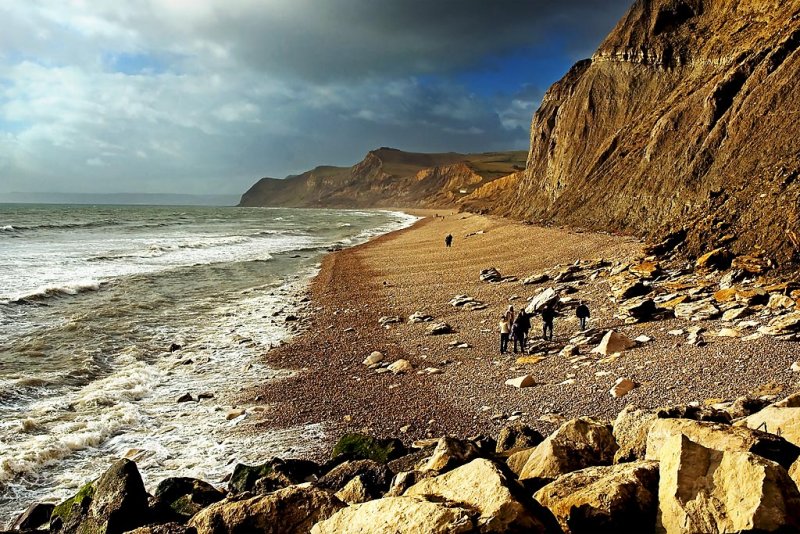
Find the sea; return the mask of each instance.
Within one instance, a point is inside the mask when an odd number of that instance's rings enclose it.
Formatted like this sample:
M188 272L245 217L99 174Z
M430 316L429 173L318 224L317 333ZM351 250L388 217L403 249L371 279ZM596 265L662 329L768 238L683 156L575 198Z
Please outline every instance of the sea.
M219 484L237 462L254 464L275 456L299 454L325 431L317 424L302 424L286 431L246 432L269 407L239 405L241 390L287 375L288 371L267 367L260 356L289 337L285 316L293 311L327 251L361 243L373 237L412 224L416 218L399 212L314 209L0 204L0 527L34 501L58 502L101 474L117 458L135 459L148 489L167 476L191 476ZM188 393L196 400L178 403L176 399ZM229 419L234 408L245 408L244 414Z

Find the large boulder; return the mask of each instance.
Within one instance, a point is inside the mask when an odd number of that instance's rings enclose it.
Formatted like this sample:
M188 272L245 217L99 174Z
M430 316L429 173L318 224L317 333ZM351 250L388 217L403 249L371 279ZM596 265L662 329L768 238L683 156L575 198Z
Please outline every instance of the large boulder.
M86 485L74 496L56 507L51 518L51 532L70 532L108 534L122 533L142 525L146 522L148 511L148 495L145 490L143 482L135 463L125 458L116 462L94 482Z
M525 311L528 314L535 314L545 308L554 306L559 300L559 296L554 288L546 288L535 295L526 306Z
M627 406L618 415L613 425L613 435L619 448L615 454L614 459L615 463L643 460L646 454L647 438L651 425L658 417L654 411L638 409L633 406Z
M196 515L189 521L188 526L195 528L199 534L224 534L257 532L263 534L304 534L310 531L313 525L330 517L346 505L336 497L323 489L294 486L279 490L271 494L240 500L224 500L207 507Z
M653 530L656 521L659 469L657 462L640 461L612 466L591 467L563 475L535 493L534 498L554 514L565 533L628 532L648 532Z
M438 441L431 457L423 461L419 466L419 470L423 472L431 472L442 473L469 462L474 459L482 456L480 449L473 443L469 441L461 440L450 437L442 437Z
M485 459L476 459L469 463L440 476L423 480L409 488L404 495L421 497L436 502L451 502L477 511L479 515L476 522L479 532L551 532L552 518L524 493L515 481L509 479L495 464Z
M155 497L161 504L169 509L171 513L176 515L179 520L186 521L202 509L224 498L224 494L206 482L198 479L182 477L171 477L161 481L155 491Z
M690 534L702 532L796 532L800 527L800 493L786 471L776 463L754 454L746 452L714 450L695 443L684 435L675 434L663 443L660 466L658 529L669 534Z
M335 492L342 490L351 481L358 478L368 498L375 498L379 497L388 490L394 474L385 464L380 464L371 460L357 460L342 463L321 477L316 483L318 487Z
M795 445L800 446L800 408L794 407L785 407L769 406L758 412L749 416L735 424L738 426L745 426L752 429L761 430L772 434L776 434Z
M21 514L17 518L10 526L10 530L22 530L24 531L36 529L49 523L55 505L51 503L42 503L38 502L32 504Z
M274 458L264 463L256 466L250 466L243 464L236 464L229 483L229 488L232 493L240 493L246 491L256 491L265 493L303 482L315 475L318 468L316 463L304 460Z
M544 437L536 430L523 423L518 422L504 427L500 432L497 441L496 452L499 453L514 451L534 447L543 441Z
M311 534L414 534L418 533L435 534L455 534L473 532L474 527L470 512L462 508L411 497L388 497L350 506L336 513L329 518L315 524L311 530Z
M740 426L735 426L682 419L659 419L652 424L648 435L646 455L647 460L661 460L663 445L672 437L678 435L684 435L696 443L709 448L722 451L730 451L747 452L755 454L776 462L787 470L800 455L800 448L778 436Z
M583 468L600 465L610 465L613 461L615 453L618 447L614 439L610 425L590 418L583 417L567 421L533 450L519 473L519 479L537 489L562 475Z

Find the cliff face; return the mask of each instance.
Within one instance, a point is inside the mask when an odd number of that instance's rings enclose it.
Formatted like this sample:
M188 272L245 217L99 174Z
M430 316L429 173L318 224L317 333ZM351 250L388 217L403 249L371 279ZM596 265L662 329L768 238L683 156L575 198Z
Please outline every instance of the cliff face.
M625 231L651 237L687 225L689 252L696 254L724 241L736 252L750 252L760 247L781 263L798 256L800 184L800 142L796 122L800 115L800 0L638 0L590 59L577 64L548 91L532 121L531 144L526 170L519 182L494 194L491 211L520 218L599 229Z
M370 151L362 161L352 167L319 167L303 174L282 179L263 178L242 196L240 206L340 207L387 207L391 206L444 207L454 206L480 186L525 167L525 152L507 152L476 154L459 154L455 153L429 154L412 153L386 148Z

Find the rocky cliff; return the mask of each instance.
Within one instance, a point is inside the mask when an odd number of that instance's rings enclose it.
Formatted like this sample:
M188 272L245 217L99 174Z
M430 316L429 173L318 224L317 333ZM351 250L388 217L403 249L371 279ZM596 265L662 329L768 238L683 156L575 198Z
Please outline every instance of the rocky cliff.
M497 191L477 204L503 215L595 229L616 230L652 237L680 227L688 227L687 251L695 256L722 243L741 254L761 250L781 264L800 258L800 143L796 121L799 115L797 84L800 80L800 0L638 0L590 59L578 63L549 90L532 121L530 150L525 174L510 187Z
M385 147L369 152L362 161L351 167L318 167L305 173L283 179L263 178L242 196L240 206L341 207L370 207L403 206L446 207L454 205L480 187L508 174L524 169L526 154L520 151L477 154L444 153L438 154L411 153Z

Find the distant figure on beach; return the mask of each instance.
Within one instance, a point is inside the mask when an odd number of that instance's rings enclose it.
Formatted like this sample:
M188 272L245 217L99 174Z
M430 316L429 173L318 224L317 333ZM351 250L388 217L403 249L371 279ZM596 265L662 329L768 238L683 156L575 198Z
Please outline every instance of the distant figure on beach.
M540 312L542 317L543 325L543 339L552 341L553 337L553 322L556 315L555 310L551 307L545 307ZM549 331L549 337L547 336Z
M445 243L446 247L450 248L453 240L453 236L451 234L447 234L449 235L445 236Z
M513 305L510 305L505 313L505 317L509 323L510 324L512 324L514 320L515 316L515 311Z
M579 320L580 324L580 330L585 332L588 318L590 317L590 311L587 305L581 300L575 312L576 316Z
M507 315L501 315L499 324L500 338L500 353L504 355L507 351L511 329L511 323L508 319Z
M519 342L520 350L524 355L526 347L527 335L531 327L530 320L523 309L519 313L512 326L512 332L514 340L513 345L513 352L517 354L517 346Z

